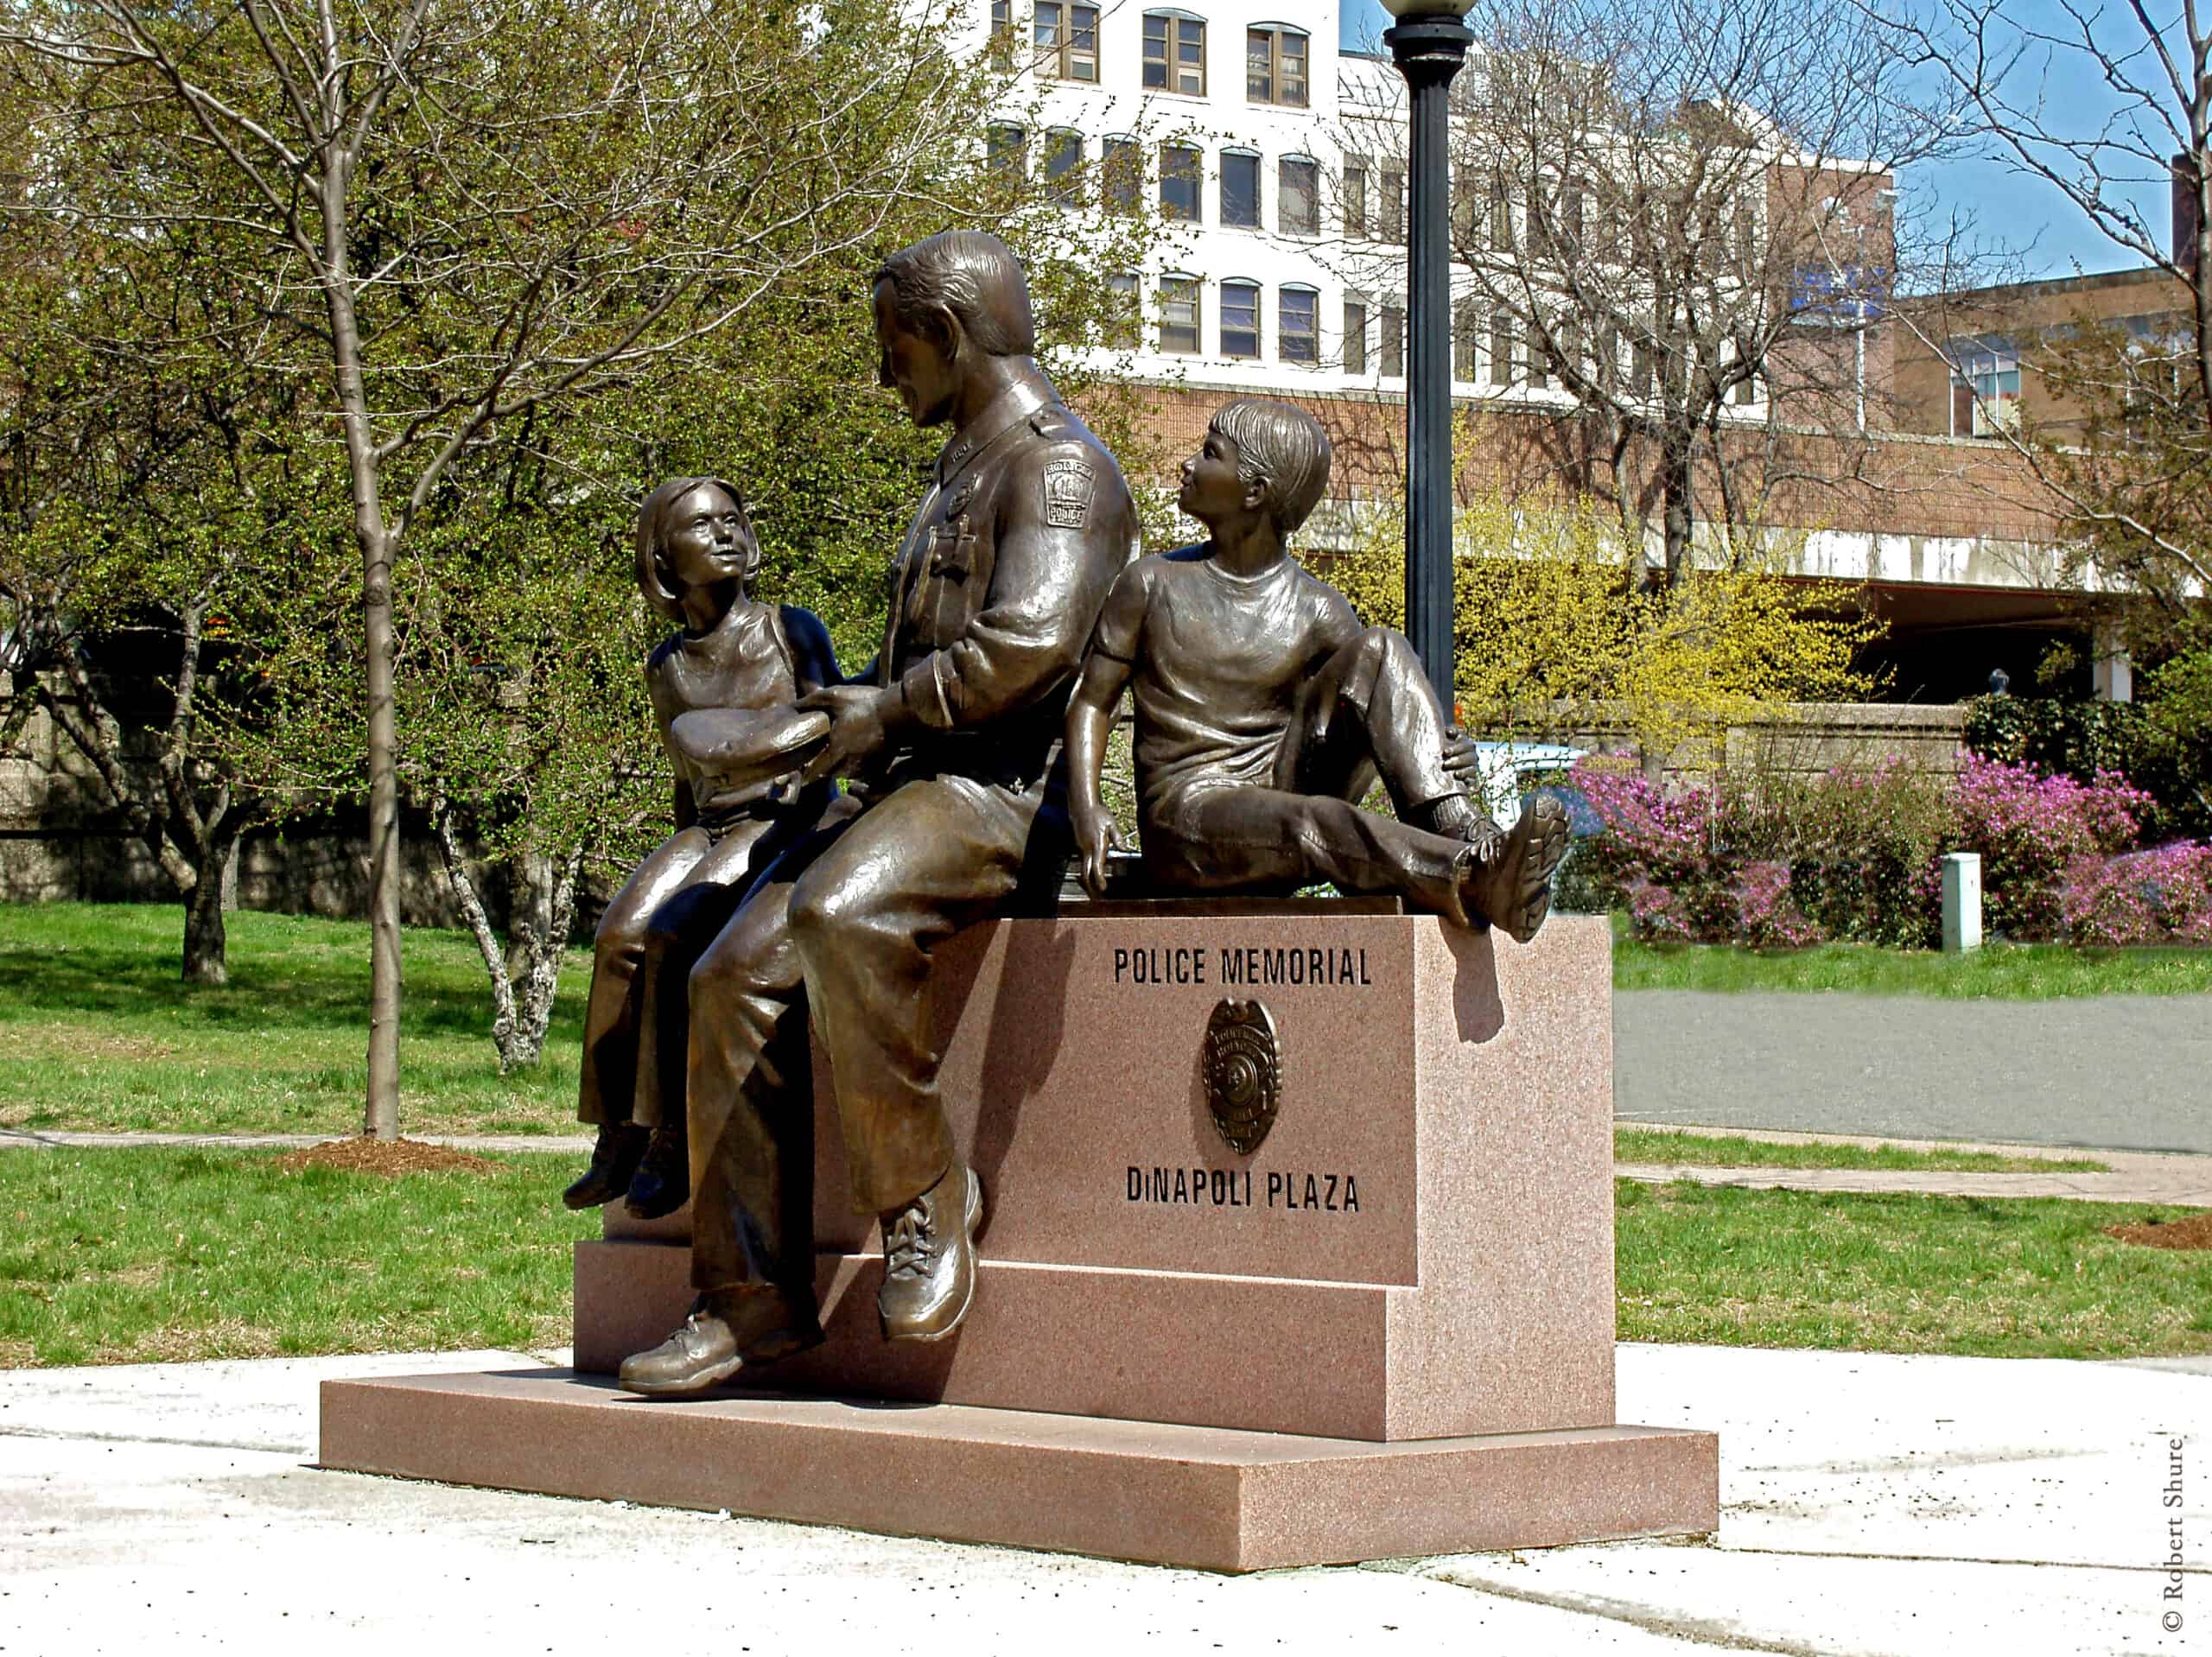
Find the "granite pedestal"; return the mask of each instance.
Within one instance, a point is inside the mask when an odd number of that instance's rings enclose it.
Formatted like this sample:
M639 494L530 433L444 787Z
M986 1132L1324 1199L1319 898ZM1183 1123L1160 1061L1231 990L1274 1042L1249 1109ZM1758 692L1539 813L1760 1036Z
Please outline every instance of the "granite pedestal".
M690 1302L688 1214L644 1225L610 1208L604 1238L576 1248L575 1373L333 1383L324 1389L325 1465L1233 1569L1711 1529L1717 1523L1717 1443L1710 1434L1618 1426L1613 1412L1610 932L1604 920L1558 917L1527 947L1370 904L1221 903L1100 905L976 927L941 951L936 978L948 1114L988 1202L976 1306L955 1339L926 1347L882 1343L873 1305L881 1267L873 1216L851 1212L829 1075L817 1064L817 1280L828 1343L766 1374L778 1391L649 1403L614 1392L606 1376L679 1323ZM1224 998L1262 1001L1280 1038L1280 1113L1249 1155L1231 1149L1211 1115L1200 1060L1208 1019Z

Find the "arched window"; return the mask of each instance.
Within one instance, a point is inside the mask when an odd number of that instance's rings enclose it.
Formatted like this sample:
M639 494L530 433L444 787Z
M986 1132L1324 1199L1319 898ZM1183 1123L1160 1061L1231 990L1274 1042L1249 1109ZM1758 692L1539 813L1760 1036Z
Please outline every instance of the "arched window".
M1165 143L1160 148L1160 203L1162 215L1168 219L1198 223L1201 219L1202 156L1198 148L1177 143Z
M1222 152L1219 188L1220 223L1226 227L1260 229L1262 222L1261 202L1261 156L1249 149L1226 149Z
M1235 359L1253 359L1261 356L1261 289L1258 283L1244 279L1230 279L1221 283L1221 315L1220 328L1221 356Z
M1047 196L1059 205L1074 206L1081 204L1083 191L1084 138L1078 131L1063 129L1048 131L1045 137L1042 174Z
M1021 126L1012 124L998 124L989 127L987 135L988 163L993 171L1017 180L1027 175L1027 133Z
M1309 36L1303 31L1283 23L1250 27L1247 32L1247 102L1306 107L1309 102Z
M1319 232L1319 163L1311 157L1285 156L1279 162L1278 189L1278 228L1281 233L1294 235L1316 235Z
M1196 355L1201 349L1202 300L1200 278L1183 274L1168 274L1158 279L1160 314L1160 348L1163 353Z
M1278 298L1278 357L1284 363L1318 367L1320 359L1319 337L1319 294L1316 289L1294 283L1280 289Z
M1141 308L1141 290L1140 276L1135 272L1120 272L1109 275L1109 308L1103 330L1103 344L1115 348L1135 349L1140 342Z
M1198 97L1206 94L1205 21L1188 12L1162 10L1146 12L1143 18L1143 86L1147 88Z
M1476 301L1463 298L1455 308L1453 337L1453 380L1471 385L1480 384L1481 343L1484 323L1484 309Z
M1135 137L1119 136L1107 137L1102 143L1101 162L1102 204L1110 212L1135 213L1141 205L1145 180L1141 148Z

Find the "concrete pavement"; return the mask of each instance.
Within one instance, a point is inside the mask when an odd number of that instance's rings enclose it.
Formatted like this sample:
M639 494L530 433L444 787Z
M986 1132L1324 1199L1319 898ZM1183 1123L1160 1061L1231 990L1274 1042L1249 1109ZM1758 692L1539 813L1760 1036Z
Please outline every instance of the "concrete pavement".
M2113 996L2024 1001L1819 993L1719 993L1643 990L1615 994L1616 1114L1643 1122L2212 1153L2212 995Z
M119 1133L0 1127L0 1149L203 1147L237 1149L299 1149L350 1136L327 1133L291 1133L231 1134L144 1132ZM423 1142L480 1152L539 1152L588 1155L594 1142L591 1135L449 1135L409 1133L405 1137Z
M1878 1654L1948 1652L2183 1654L2212 1649L2212 1360L2110 1365L1624 1345L1620 1350L1621 1419L1721 1432L1723 1525L1715 1545L1632 1544L1226 1578L1050 1555L359 1477L313 1469L314 1386L323 1376L508 1367L560 1355L480 1353L0 1373L0 1653L56 1654L219 1648L486 1654L678 1647L744 1653L833 1654L940 1644L982 1657L1068 1644L1147 1652L1360 1651ZM2179 1518L2187 1565L2169 1578L2167 1521ZM2179 1438L2181 1507L2162 1506Z
M1901 1192L1989 1197L2056 1197L2120 1203L2152 1203L2212 1209L2212 1157L2098 1151L2093 1159L2107 1165L2107 1171L1992 1172L1866 1169L1823 1169L1616 1162L1615 1176L1656 1184L1683 1178L1700 1184L1847 1193ZM2079 1157L2072 1148L1842 1135L1687 1127L1667 1124L1617 1121L1618 1127L1689 1133L1694 1137L1744 1137L1760 1143L1840 1145L1865 1148L1889 1146L1904 1150L1981 1152L2016 1159L2054 1161Z

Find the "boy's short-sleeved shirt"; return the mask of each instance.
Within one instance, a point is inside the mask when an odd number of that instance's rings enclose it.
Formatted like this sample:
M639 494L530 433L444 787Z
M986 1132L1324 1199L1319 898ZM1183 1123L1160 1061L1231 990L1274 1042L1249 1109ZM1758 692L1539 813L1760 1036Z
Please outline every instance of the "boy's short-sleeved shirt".
M1363 624L1343 596L1287 557L1257 575L1238 576L1220 568L1207 544L1140 559L1121 573L1101 612L1093 648L1131 665L1138 789L1143 821L1170 822L1175 803L1198 788L1272 785L1277 751L1289 725L1298 689L1319 663L1359 634Z

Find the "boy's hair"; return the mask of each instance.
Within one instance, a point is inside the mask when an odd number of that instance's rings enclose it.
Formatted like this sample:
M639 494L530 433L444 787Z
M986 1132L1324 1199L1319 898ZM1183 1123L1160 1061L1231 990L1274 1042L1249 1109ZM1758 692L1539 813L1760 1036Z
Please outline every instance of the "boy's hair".
M893 314L910 329L939 308L957 319L968 339L989 357L1033 355L1036 348L1035 328L1025 275L1018 258L1000 238L985 232L954 231L937 234L891 255L876 272L872 283L890 283Z
M745 498L736 486L721 479L709 477L677 477L664 481L646 496L640 506L636 533L636 575L640 591L649 604L666 619L681 623L684 619L683 608L684 588L670 567L665 544L671 512L677 502L696 487L709 486L721 490L734 504L748 536L753 533Z
M1232 402L1216 412L1210 429L1237 445L1239 476L1248 485L1265 481L1263 504L1278 533L1286 539L1306 520L1325 491L1332 462L1332 446L1325 431L1315 418L1293 405L1269 399L1249 398Z

